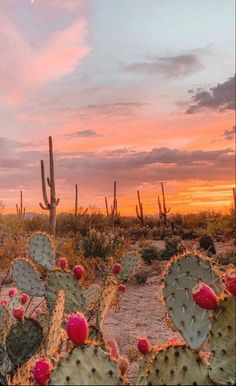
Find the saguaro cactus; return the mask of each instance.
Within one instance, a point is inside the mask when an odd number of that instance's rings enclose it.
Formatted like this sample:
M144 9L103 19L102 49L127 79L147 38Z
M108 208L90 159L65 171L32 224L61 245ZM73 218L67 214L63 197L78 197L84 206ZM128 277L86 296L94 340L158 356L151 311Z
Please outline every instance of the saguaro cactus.
M117 203L117 197L116 192L117 194L117 190L116 187L117 189L116 181L114 181L113 199L113 205L111 205L111 213L109 210L107 197L105 197L105 201L106 211L107 216L111 216L112 218L113 220L116 215L117 217L117 208L118 210Z
M50 232L54 234L55 234L56 224L56 208L59 203L59 198L56 198L55 179L54 170L53 149L52 138L50 135L49 140L49 159L50 173L50 177L47 178L47 182L50 190L50 202L48 199L46 188L46 182L45 175L44 162L45 161L41 160L41 172L42 192L44 201L44 205L41 203L39 203L40 207L44 210L48 210L49 212L49 224Z
M77 217L79 213L79 215L84 215L88 212L88 208L84 209L82 207L78 208L78 186L76 183L75 188L75 203L74 216Z
M233 188L233 194L234 208L235 213L236 211L236 188Z
M166 204L165 194L164 187L163 183L161 181L162 196L162 200L163 204L161 206L161 203L159 195L158 196L158 201L159 213L160 217L163 221L164 225L167 225L167 215L170 211L170 208L167 209Z
M16 204L16 212L19 217L24 217L25 215L25 207L23 207L23 194L21 190L20 193L20 205Z
M144 216L143 205L141 201L140 194L139 190L137 190L138 205L137 203L136 208L136 213L137 217L141 222L142 226L144 223Z

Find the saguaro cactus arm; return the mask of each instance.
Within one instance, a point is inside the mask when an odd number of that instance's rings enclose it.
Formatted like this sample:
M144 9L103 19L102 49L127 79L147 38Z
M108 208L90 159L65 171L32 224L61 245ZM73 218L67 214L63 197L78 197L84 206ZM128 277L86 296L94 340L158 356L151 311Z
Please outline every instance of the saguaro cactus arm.
M136 213L138 220L139 218L142 224L144 223L144 218L143 205L141 201L140 194L139 190L137 190L138 205L136 205Z

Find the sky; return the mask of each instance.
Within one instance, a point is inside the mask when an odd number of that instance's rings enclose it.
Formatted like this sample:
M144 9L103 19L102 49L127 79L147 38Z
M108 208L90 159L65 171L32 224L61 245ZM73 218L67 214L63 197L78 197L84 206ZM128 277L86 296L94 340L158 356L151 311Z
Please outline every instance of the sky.
M46 171L48 172L48 135L53 137L57 196L60 200L59 211L73 211L75 183L79 184L79 205L104 209L104 196L112 201L113 181L117 180L118 206L121 214L135 214L136 193L139 189L146 215L158 213L157 198L161 191L160 182L164 183L168 205L172 212L197 212L203 210L227 211L232 204L232 189L234 185L235 117L235 54L234 50L235 0L206 0L198 2L191 0L0 0L0 200L4 202L6 212L13 212L19 200L19 190L23 191L25 210L42 212L38 204L42 200L40 170L40 160L44 158Z

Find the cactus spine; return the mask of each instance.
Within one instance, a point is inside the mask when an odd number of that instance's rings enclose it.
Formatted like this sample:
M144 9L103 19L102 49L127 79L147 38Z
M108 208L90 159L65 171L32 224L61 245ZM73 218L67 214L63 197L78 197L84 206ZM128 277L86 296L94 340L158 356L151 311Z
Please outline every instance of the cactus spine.
M23 193L24 192L20 191L20 205L16 204L16 210L17 216L22 217L26 216L25 215L25 207L23 207Z
M141 222L142 226L144 223L144 216L143 205L141 201L140 194L139 190L137 190L138 205L137 203L136 208L136 213L137 217Z
M164 187L163 183L161 181L162 198L162 206L161 203L160 198L158 194L158 201L159 213L160 219L162 219L165 226L167 225L167 215L170 211L170 208L167 209L166 204L165 194Z
M49 224L50 232L55 235L56 225L56 208L59 203L59 198L56 198L55 179L54 171L54 167L53 150L52 138L50 135L49 140L49 159L50 173L50 177L47 178L47 182L50 189L50 202L48 199L46 188L46 183L44 166L44 162L45 161L41 160L41 173L42 191L44 202L44 206L41 202L39 205L44 210L49 210Z

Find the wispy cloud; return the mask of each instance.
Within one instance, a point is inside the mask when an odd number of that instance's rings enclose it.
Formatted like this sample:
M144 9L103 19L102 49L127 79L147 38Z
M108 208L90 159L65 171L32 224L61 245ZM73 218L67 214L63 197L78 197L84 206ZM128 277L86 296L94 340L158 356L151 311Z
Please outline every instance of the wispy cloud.
M153 57L148 61L143 61L134 63L124 66L124 70L131 72L143 73L152 74L163 74L167 78L182 78L197 72L201 71L204 67L197 56L193 54L185 54L181 55L171 56L157 57Z
M73 132L66 134L67 137L76 138L86 138L97 137L101 137L102 135L92 130L88 129L86 130L82 130L74 132Z
M221 137L224 139L229 141L235 138L236 130L236 126L231 127L233 128L227 129L225 130Z
M211 88L209 91L201 90L198 91L192 96L190 104L186 111L187 114L193 114L205 109L213 109L217 111L235 110L235 75L228 79L223 83L219 84L216 86Z

